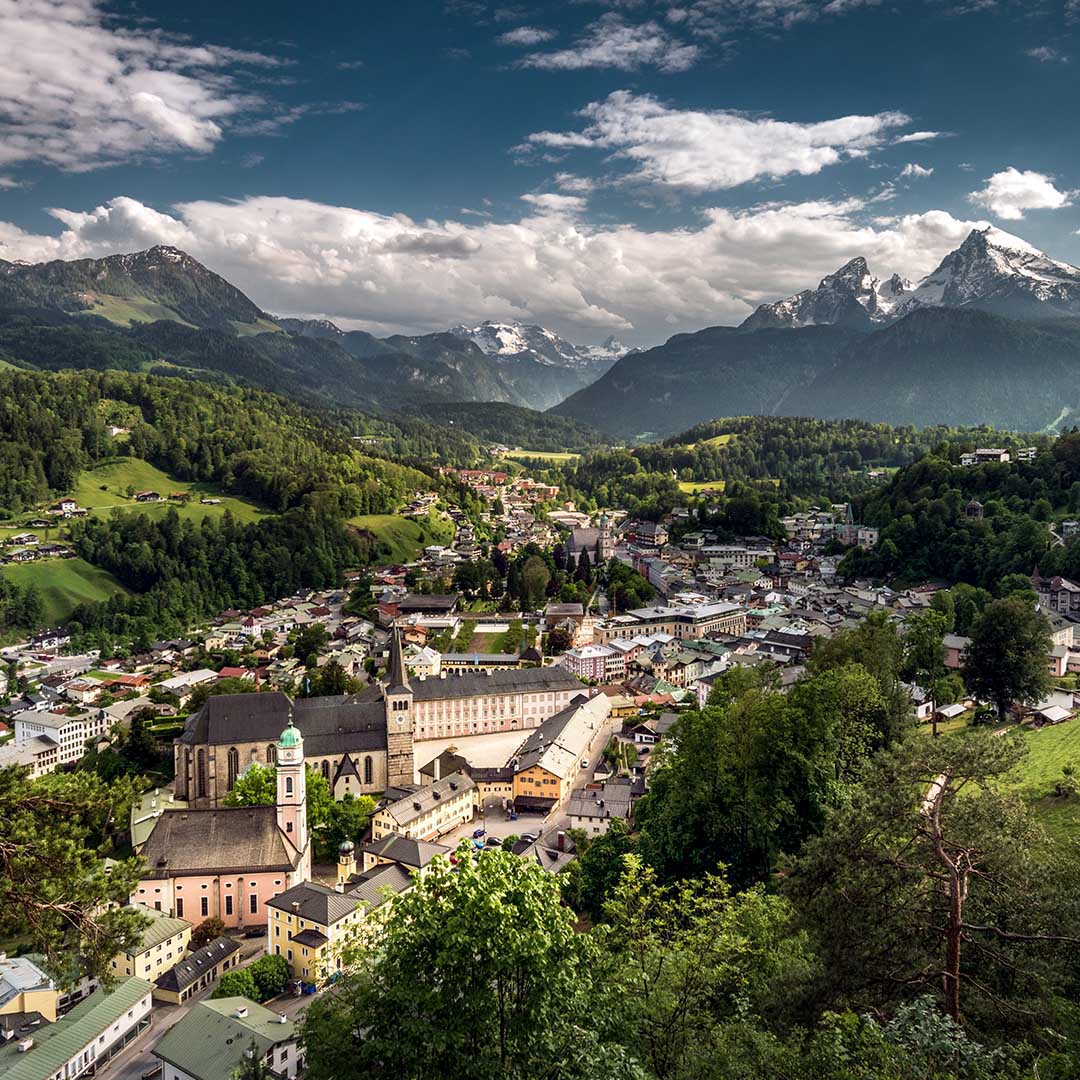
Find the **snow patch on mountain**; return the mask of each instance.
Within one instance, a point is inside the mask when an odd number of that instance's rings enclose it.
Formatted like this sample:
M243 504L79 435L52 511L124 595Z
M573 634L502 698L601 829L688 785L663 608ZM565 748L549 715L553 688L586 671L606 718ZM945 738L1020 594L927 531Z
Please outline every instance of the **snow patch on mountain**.
M544 365L575 369L590 368L596 365L610 365L630 351L612 336L599 345L581 345L570 342L545 327L517 322L498 322L490 320L475 326L458 325L449 330L453 335L471 341L485 353L498 359L531 359Z

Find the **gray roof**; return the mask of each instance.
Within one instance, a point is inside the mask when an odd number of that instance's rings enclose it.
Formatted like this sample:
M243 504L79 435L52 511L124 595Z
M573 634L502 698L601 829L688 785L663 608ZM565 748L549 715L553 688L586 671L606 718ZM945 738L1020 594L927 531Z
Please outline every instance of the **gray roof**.
M303 882L267 901L267 906L286 912L294 912L293 904L299 905L295 912L302 918L316 923L321 926L329 926L355 912L355 902L334 890L313 882Z
M463 772L458 771L430 783L380 809L377 813L388 813L399 826L405 826L434 807L465 792L473 791L476 786L472 779Z
M232 872L243 873L273 870L289 871L298 864L299 855L286 840L278 825L275 805L199 810L166 811L158 818L142 853L149 867L148 877L159 878L201 872Z
M388 894L397 895L410 889L413 884L412 872L400 863L388 863L374 867L360 875L347 894L364 905L366 909L378 907L385 902Z
M498 694L582 689L582 683L560 666L547 668L499 669L480 672L449 673L445 678L428 678L415 680L411 684L415 701L424 701Z
M358 695L306 698L293 702L283 693L277 691L211 696L203 707L189 717L178 741L192 745L223 745L254 742L275 743L291 718L303 735L306 755L310 758L353 751L386 749L385 709L380 697L375 700L362 700Z
M449 854L451 849L446 846L426 841L416 840L392 833L379 840L370 842L362 846L361 850L365 853L395 862L411 868L421 869L427 866L436 855Z
M213 971L217 965L240 949L240 943L222 935L191 953L157 978L155 985L162 990L181 992L208 972Z

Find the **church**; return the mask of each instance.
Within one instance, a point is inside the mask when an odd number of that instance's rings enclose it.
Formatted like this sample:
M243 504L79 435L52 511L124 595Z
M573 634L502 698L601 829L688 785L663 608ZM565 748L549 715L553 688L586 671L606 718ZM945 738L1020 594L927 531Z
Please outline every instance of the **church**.
M130 897L131 901L177 916L195 925L211 916L220 918L228 930L267 924L267 904L275 895L311 878L311 837L307 819L304 738L290 718L273 744L276 767L276 806L174 808L161 813L140 852L147 864L146 874Z
M535 728L567 705L574 694L581 692L581 683L562 667L452 672L435 677L409 676L404 661L400 631L394 630L386 682L355 695L292 700L281 692L210 696L204 706L189 717L173 748L176 769L175 796L198 810L220 806L240 775L253 763L272 766L277 761L277 734L290 723L303 731L307 763L326 777L337 800L348 794L378 794L391 787L414 783L416 770L427 759L415 760L414 744L423 740Z
M606 562L615 557L615 539L608 515L602 511L597 520L597 527L578 527L572 529L565 545L569 559L576 563L582 553L586 551L593 566Z

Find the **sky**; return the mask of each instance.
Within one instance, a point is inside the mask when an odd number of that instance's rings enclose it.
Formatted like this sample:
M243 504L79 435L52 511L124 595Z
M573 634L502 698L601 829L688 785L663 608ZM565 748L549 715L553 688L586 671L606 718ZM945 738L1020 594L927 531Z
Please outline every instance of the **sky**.
M811 286L857 254L881 277L925 275L975 227L992 223L1069 262L1080 263L1080 143L1075 116L1080 65L1080 0L485 0L324 2L0 0L0 259L35 261L92 257L168 244L183 248L275 314L322 317L379 334L428 332L487 319L539 322L580 343L615 336L627 344L649 345L704 326L739 322L757 305Z

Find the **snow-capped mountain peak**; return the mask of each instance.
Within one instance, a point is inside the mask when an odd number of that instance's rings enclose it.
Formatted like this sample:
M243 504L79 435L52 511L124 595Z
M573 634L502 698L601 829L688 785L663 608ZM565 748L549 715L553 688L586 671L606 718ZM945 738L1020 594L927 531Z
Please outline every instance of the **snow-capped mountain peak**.
M485 353L498 359L531 359L544 365L571 368L582 368L605 363L609 366L629 351L612 336L600 345L590 346L573 344L543 326L515 322L498 322L490 320L475 326L458 325L449 331L456 336L471 341Z
M1008 317L1049 318L1080 314L1080 269L1054 259L1018 237L993 227L972 230L958 248L948 254L938 266L915 286L896 274L883 282L871 274L864 258L858 256L821 281L817 287L771 304L762 304L741 326L746 329L832 325L866 326L898 319L918 308L976 306Z

